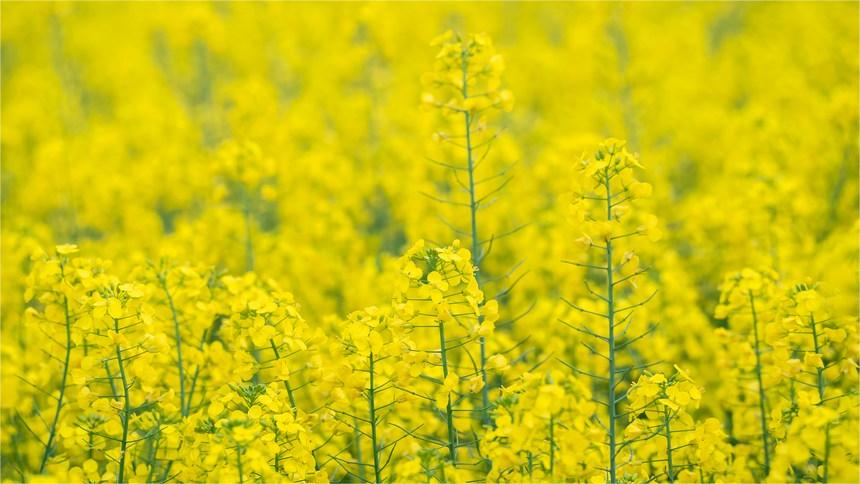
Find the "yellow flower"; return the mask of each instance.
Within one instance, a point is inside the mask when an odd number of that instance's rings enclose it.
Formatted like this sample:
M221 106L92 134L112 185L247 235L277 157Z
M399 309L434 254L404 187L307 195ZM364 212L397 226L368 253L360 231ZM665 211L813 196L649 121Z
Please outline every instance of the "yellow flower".
M509 364L505 356L498 354L492 356L487 359L486 368L489 370L497 370L505 368Z
M803 362L807 367L818 368L823 368L824 366L821 355L813 352L805 353Z
M224 412L225 408L223 404L219 401L215 400L208 406L207 411L207 415L212 419L217 419Z
M56 246L56 252L60 255L69 255L77 252L80 250L76 244L62 244Z

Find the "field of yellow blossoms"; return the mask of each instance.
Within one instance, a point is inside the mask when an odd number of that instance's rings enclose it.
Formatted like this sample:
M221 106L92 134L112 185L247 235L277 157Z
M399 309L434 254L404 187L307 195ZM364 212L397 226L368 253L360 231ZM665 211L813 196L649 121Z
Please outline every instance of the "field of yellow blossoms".
M265 3L2 3L2 378L0 459L3 482L618 482L860 482L858 363L858 3Z

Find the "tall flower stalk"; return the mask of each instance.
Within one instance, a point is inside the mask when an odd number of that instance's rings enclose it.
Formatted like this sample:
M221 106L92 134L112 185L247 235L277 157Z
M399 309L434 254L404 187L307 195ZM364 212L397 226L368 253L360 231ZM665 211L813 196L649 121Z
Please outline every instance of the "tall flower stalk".
M63 408L65 394L67 386L67 381L72 348L73 346L71 329L72 325L72 319L69 309L69 301L67 293L61 293L63 325L65 329L65 356L63 362L63 366L56 406L53 418L49 427L49 433L42 456L39 467L39 473L43 473L49 458L53 452L54 440L56 436L61 412ZM63 245L56 248L58 258L60 283L59 288L61 292L65 281L65 268L68 261L68 255L77 251L76 246L68 245Z
M763 473L766 477L770 472L770 453L769 444L770 438L767 425L767 399L762 374L762 365L761 361L762 347L759 335L759 322L755 304L755 297L752 291L748 289L749 306L752 319L752 331L754 344L755 364L754 371L757 383L762 445L764 462L763 465Z
M495 50L488 36L480 34L461 36L449 31L434 40L431 44L441 46L434 71L425 75L424 82L431 91L424 94L422 100L425 106L439 109L448 116L452 131L450 133L443 130L436 133L436 139L463 152L464 162L436 162L452 172L455 180L467 197L467 202L430 196L433 200L468 209L468 229L464 230L458 228L443 218L442 220L458 234L468 236L471 242L471 259L478 282L482 283L481 265L491 249L491 242L511 233L494 235L490 240L481 241L479 234L478 212L512 180L507 174L509 166L481 181L477 177L478 167L486 158L498 133L488 133L484 126L476 127L477 121L499 110L510 111L514 99L509 91L501 89L500 76L504 69L503 59ZM485 426L492 426L490 387L487 375L487 363L488 355L486 334L478 337L479 351L479 367L483 385L481 390L480 421ZM491 182L495 184L483 194L478 193L479 184ZM461 180L460 173L466 173L466 182Z
M605 363L604 374L599 374L602 363L588 370L576 366L566 361L561 361L578 373L590 376L605 389L606 400L601 402L607 410L607 420L602 424L606 431L606 443L608 450L607 480L613 483L618 482L618 453L625 443L620 441L616 426L621 416L618 409L627 397L626 391L619 394L618 387L631 373L645 368L650 364L631 364L624 366L619 355L628 347L654 330L654 325L637 325L641 332L635 337L626 337L633 323L634 311L649 301L657 292L642 296L635 279L646 271L639 267L639 258L632 247L631 239L644 235L655 241L660 235L654 216L644 213L631 212L630 204L651 194L651 185L635 180L634 169L641 168L636 156L626 150L624 142L608 138L594 153L583 157L578 167L579 175L575 184L571 210L573 221L583 234L578 240L588 251L597 251L600 262L573 260L564 261L585 270L604 283L604 292L597 292L586 280L586 288L590 297L576 302L563 298L561 299L577 313L577 322L562 319L563 323L580 333L587 340L580 343ZM593 345L594 340L606 346L603 352Z
M177 366L179 380L180 398L180 412L183 417L188 416L190 407L190 399L186 399L185 372L182 351L182 339L180 322L176 307L168 285L168 271L164 266L157 274L157 279L165 296L170 313L174 331L174 339L176 344Z
M113 319L115 327L115 348L116 360L122 387L122 398L120 419L122 428L122 434L119 440L120 444L120 448L117 477L117 483L125 483L124 476L126 459L129 440L129 421L131 413L130 393L131 387L127 377L122 346L121 343L123 339L119 337L121 329L118 318L114 317Z
M802 283L792 287L786 300L783 324L789 336L795 338L796 344L793 349L797 352L797 362L802 364L802 370L797 372L792 381L802 388L812 388L814 394L810 397L810 390L798 390L795 404L803 410L791 423L800 428L800 432L813 433L821 437L817 443L809 442L809 453L817 465L815 474L807 476L814 481L827 483L830 477L830 460L833 449L832 434L841 424L842 416L836 405L849 394L827 391L833 387L826 374L828 369L845 363L847 332L838 325L839 319L833 314L830 306L815 284ZM834 381L840 378L839 373L832 373ZM803 437L791 435L795 440Z
M763 359L767 347L764 338L764 328L776 319L776 305L777 275L770 271L746 269L739 272L727 275L721 287L720 303L714 312L718 319L728 319L734 330L745 335L753 356L752 366L746 365L739 369L755 378L755 401L759 431L758 437L761 447L759 477L763 479L771 473L773 439L770 433L769 422L768 384L765 377L765 367Z

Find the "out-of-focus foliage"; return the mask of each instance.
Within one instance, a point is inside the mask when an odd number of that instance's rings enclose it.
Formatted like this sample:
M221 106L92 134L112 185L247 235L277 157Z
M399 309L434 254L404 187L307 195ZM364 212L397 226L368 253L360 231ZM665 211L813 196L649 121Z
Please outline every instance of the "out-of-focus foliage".
M10 481L116 482L647 481L858 482L858 50L858 6L850 3L570 3L384 4L3 2L0 44L2 193L2 479Z

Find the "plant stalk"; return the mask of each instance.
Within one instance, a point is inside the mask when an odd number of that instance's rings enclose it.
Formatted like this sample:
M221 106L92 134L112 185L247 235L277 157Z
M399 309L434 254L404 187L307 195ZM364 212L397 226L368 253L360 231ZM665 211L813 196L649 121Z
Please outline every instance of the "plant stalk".
M828 474L830 447L830 424L828 423L825 428L825 446L824 459L822 464L823 470L822 483L828 482ZM817 386L819 398L819 405L823 405L825 398L825 390L826 382L823 368L817 368ZM810 315L810 319L814 346L814 349L817 354L821 354L821 348L818 339L818 333L814 315Z
M472 115L467 110L464 114L468 179L471 237L471 248L472 262L478 271L476 275L476 279L480 278L479 262L480 256L479 252L480 248L477 225L477 212L478 208L476 200L475 181L475 171L471 131ZM492 420L489 411L489 391L486 367L486 341L484 336L479 336L480 352L480 369L483 385L481 393L482 402L481 417L483 425L492 425ZM468 99L468 58L464 49L461 54L462 86L462 95L464 99Z
M171 314L174 327L174 334L176 342L176 348L178 361L177 366L178 366L180 389L180 409L182 417L187 417L190 409L190 402L186 400L185 391L185 378L182 351L182 344L180 326L178 317L174 302L168 288L167 281L167 273L158 275L168 303Z
M670 484L674 484L675 481L673 471L673 464L672 447L671 436L670 417L668 408L664 406L664 422L666 437L667 468L667 479Z
M129 387L123 362L122 349L118 343L116 346L116 352L121 380L123 387L123 395L124 401L123 410L123 414L121 418L122 426L122 437L120 443L120 454L119 467L117 477L117 484L124 482L124 470L127 451L129 421L131 404L130 406ZM120 329L118 320L114 318L115 330L118 334Z
M66 341L65 356L59 394L56 408L54 416L49 432L49 436L42 457L39 470L40 474L44 472L48 459L52 453L53 442L56 436L57 427L63 404L64 395L66 388L72 344L71 337L71 318L69 312L68 301L68 297L64 294L64 312Z
M456 443L456 430L453 421L453 411L450 393L447 398L446 413L446 419L448 434L448 448L453 466L457 464ZM449 372L448 367L444 322L439 321L440 348L443 371L443 378L447 378Z
M616 382L615 335L614 331L615 321L614 288L613 248L611 238L607 238L606 245L607 301L609 375L608 380L608 402L609 420L608 424L609 442L609 452L610 462L609 466L610 482L613 484L617 482L616 471L616 440L615 423L617 418L616 413ZM606 196L606 212L608 221L612 221L612 196L610 183L609 168L607 167L604 172L604 185Z
M375 382L374 359L372 351L369 357L370 386L368 395L371 430L371 436L373 464L375 480L374 483L379 484L382 482L381 477L381 473L377 440L377 426L375 400Z
M767 428L766 397L763 383L762 372L762 368L760 358L760 345L758 333L758 319L755 307L755 299L751 291L747 291L750 303L753 325L753 329L755 348L755 357L756 361L755 370L758 386L759 399L760 421L762 432L762 440L764 452L764 474L763 478L768 476L770 471L770 467L769 434Z

